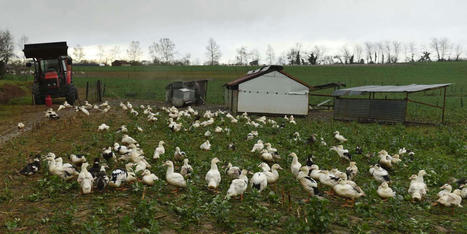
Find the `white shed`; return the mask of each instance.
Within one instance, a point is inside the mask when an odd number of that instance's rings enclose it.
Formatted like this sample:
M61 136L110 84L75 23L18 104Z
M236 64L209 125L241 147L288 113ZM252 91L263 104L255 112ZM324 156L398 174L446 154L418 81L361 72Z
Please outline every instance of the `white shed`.
M243 77L225 84L225 103L233 113L241 112L256 113L307 115L308 111L309 96L310 86L304 82L284 72L282 66L266 66L249 72Z

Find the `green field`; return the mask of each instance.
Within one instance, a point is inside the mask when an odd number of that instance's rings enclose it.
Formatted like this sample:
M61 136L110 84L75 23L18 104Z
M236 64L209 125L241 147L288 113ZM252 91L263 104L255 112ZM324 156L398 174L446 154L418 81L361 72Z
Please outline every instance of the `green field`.
M0 192L0 232L86 232L99 233L158 232L163 231L212 233L217 232L247 233L266 232L291 233L322 232L356 233L365 232L399 233L444 232L463 233L467 228L467 208L451 208L432 206L441 185L448 182L451 177L466 178L467 152L467 108L460 103L467 97L467 62L452 63L408 64L381 66L343 66L285 67L285 71L313 85L339 81L351 86L370 84L456 83L448 88L447 125L419 126L364 124L352 122L326 121L309 118L297 118L297 125L288 124L282 129L267 127L256 129L242 120L236 125L218 118L212 126L174 134L167 126L165 112L156 123L147 123L145 115L135 117L116 106L107 115L93 111L88 118L79 113L70 119L44 122L43 126L26 133L0 146L0 169L2 178ZM66 155L72 153L85 153L90 161L100 154L102 148L120 140L122 134L114 131L123 124L127 124L130 133L140 144L152 166L151 171L161 179L153 187L146 187L140 182L125 186L126 191L118 191L110 188L104 192L94 192L89 195L81 195L77 180L66 182L49 173L45 163L40 173L31 177L20 176L16 173L27 161L30 154L53 152L67 161ZM107 96L120 99L144 99L163 100L165 85L175 80L209 79L208 102L216 105L223 102L223 84L244 74L250 67L191 67L158 66L154 67L76 67L75 83L82 89L87 81L104 80ZM339 168L342 172L349 164L325 146L307 144L306 139L314 132L325 139L329 146L338 144L331 135L337 129L350 140L343 145L353 152L357 144L363 148L364 154L354 156L360 171L355 181L368 195L358 199L353 207L343 207L345 199L323 193L324 200L313 199L308 203L303 202L307 195L290 172L291 157L286 156L295 151L303 165L307 155L312 154L321 169ZM245 140L245 135L252 130L258 130L260 139L273 144L280 151L281 159L277 161L284 169L277 184L270 186L260 194L248 188L243 200L223 200L230 181L223 172L219 193L207 190L204 175L209 169L209 159L217 157L224 163L229 162L255 172L260 170L257 166L261 161L257 154L249 152L254 142ZM364 157L366 153L378 152L383 149L394 155L401 147L415 150L415 157L402 156L402 161L390 174L393 182L389 185L397 194L396 198L383 201L376 193L378 184L367 171L379 159ZM164 161L172 158L175 146L180 146L186 153L195 172L187 188L174 193L165 181ZM410 176L423 168L428 174L424 179L430 191L422 202L412 202L407 191ZM212 132L216 125L232 129L231 135L215 134L210 139L213 146L211 151L201 151L198 146L205 140L204 133L208 129ZM415 99L440 104L441 98L438 90L414 95ZM414 118L435 119L434 112L422 107L410 106ZM166 142L166 154L156 161L151 157L159 139ZM111 126L110 132L99 133L95 130L102 122ZM300 132L303 141L291 140L294 132ZM182 118L183 127L190 126L192 119ZM237 149L233 151L226 148L230 142L235 142ZM110 164L111 169L123 167L124 163ZM329 187L320 184L320 191L330 191ZM143 134L135 130L136 125L144 128ZM274 117L275 121L282 122L284 118ZM26 79L18 76L9 79Z

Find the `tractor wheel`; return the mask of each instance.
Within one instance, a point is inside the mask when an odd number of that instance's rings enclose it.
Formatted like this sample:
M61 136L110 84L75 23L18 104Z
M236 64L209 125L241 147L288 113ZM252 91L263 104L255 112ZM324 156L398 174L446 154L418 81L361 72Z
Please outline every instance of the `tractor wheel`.
M40 94L39 85L35 83L34 83L32 88L33 104L36 105L41 105L45 104L45 96L44 96Z
M66 99L66 100L70 105L74 105L74 103L78 98L78 93L77 89L73 84L69 84L67 88Z

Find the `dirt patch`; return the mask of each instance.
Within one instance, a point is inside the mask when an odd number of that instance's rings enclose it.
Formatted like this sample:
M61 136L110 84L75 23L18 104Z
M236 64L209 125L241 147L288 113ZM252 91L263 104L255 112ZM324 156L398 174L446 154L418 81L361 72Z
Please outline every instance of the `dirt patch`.
M24 90L17 86L16 86L9 84L4 84L4 85L0 87L0 104L5 104L9 102L9 100L19 97L23 96L26 94Z

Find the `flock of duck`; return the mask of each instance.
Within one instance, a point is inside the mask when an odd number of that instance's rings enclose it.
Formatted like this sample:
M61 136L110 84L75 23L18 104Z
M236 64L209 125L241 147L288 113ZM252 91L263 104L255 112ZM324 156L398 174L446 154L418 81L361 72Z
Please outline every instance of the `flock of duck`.
M122 134L121 140L102 149L101 157L95 158L90 168L85 155L69 155L69 163L64 163L62 158L51 152L44 156L36 155L33 161L25 166L19 173L26 175L32 175L40 170L41 160L46 160L49 172L66 180L76 179L80 185L82 194L88 194L95 190L103 191L108 186L122 189L125 184L139 181L148 186L152 186L160 178L150 171L151 166L139 144L135 139L128 135L128 128L123 125L115 131ZM341 158L350 162L344 173L336 168L328 170L321 169L313 160L314 156L308 156L306 162L302 165L299 160L297 154L293 152L287 155L293 159L289 166L292 174L309 196L315 196L321 199L323 194L318 190L318 183L331 188L334 193L341 197L353 200L365 196L365 192L355 183L355 178L360 174L356 162L352 160L352 153L342 145L348 140L336 130L333 135L339 145L330 147L330 151L334 151ZM219 159L215 157L211 159L210 169L205 174L206 185L208 189L217 191L224 173L231 181L230 186L226 192L226 199L237 197L243 198L243 194L250 187L260 192L279 180L279 171L284 169L276 161L281 158L278 152L271 144L258 139L252 146L251 153L257 153L262 162L257 166L261 169L256 173L228 163L223 174L218 167ZM243 120L248 125L256 127L268 126L274 128L282 128L287 124L296 124L294 116L284 116L284 121L280 124L263 116L253 120L246 112L235 117L229 113L221 111L212 112L208 110L202 115L189 106L186 110L180 110L174 107L160 109L168 114L167 125L173 132L188 131L213 125L216 118L236 124ZM401 160L403 156L414 157L415 152L401 148L397 154L391 155L385 150L381 150L377 155L379 162L369 168L369 174L380 184L376 192L383 199L393 198L397 194L390 188L391 181L389 173ZM167 160L162 164L167 167L165 178L166 182L177 189L186 187L190 177L196 172L189 162L189 157L177 145L172 160ZM438 195L437 204L462 207L461 203L467 196L467 185L465 180L458 180L459 188L452 191L452 186L448 184L443 185ZM422 200L426 196L428 188L424 181L425 170L420 170L417 174L411 175L408 191L413 200ZM120 108L137 117L141 111L147 117L147 121L152 122L157 121L161 116L159 112L153 113L153 107L141 105L139 111L130 103L120 103ZM111 107L108 102L97 105L92 105L86 102L84 106L76 106L74 110L89 116L89 110L96 110L107 113ZM153 160L157 162L161 156L165 154L165 143L162 139L154 149ZM126 167L113 169L109 176L106 171L110 162L124 162ZM322 137L312 134L308 141L312 144L328 145ZM45 117L55 120L60 116L54 111L50 109L45 112ZM258 131L252 131L245 136L248 142L259 137ZM216 126L213 132L229 134L231 129ZM207 140L198 147L202 150L211 151L211 143ZM98 126L97 132L110 131L110 126L103 123ZM189 127L184 127L181 121L182 118L194 119ZM73 107L66 102L58 107L57 111ZM295 132L292 139L296 141L301 140L299 132ZM358 145L354 152L362 155L362 150ZM179 172L175 170L174 162L180 163ZM212 134L208 129L203 136L208 137ZM24 123L18 123L18 129L24 128ZM235 150L235 144L231 143L228 147ZM137 131L143 132L143 128L136 126ZM366 154L366 157L373 157L376 155Z

